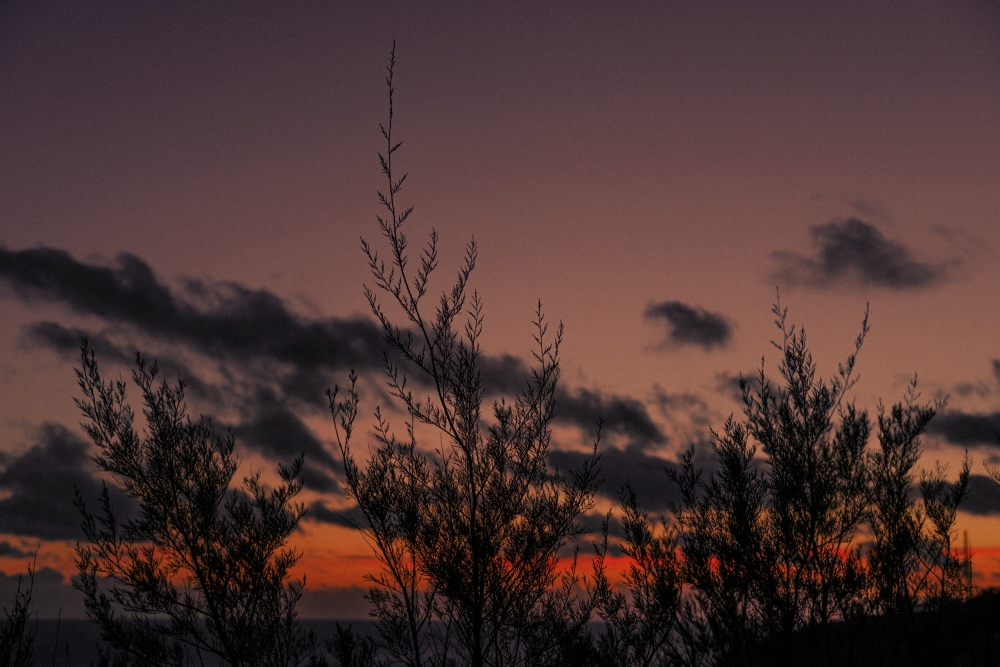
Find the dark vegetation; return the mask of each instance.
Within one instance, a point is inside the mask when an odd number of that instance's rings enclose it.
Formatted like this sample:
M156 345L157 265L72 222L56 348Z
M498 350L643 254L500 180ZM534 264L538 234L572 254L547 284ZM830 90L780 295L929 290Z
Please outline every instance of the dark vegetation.
M0 627L0 667L27 667L33 664L33 654L35 638L35 630L30 623L30 608L34 585L34 564L28 567L27 578L19 574L15 595L10 608L4 607L4 618Z
M241 487L231 486L239 463L233 454L234 437L215 435L210 419L191 420L187 413L182 382L173 387L155 382L157 370L137 355L133 379L143 395L146 428L141 435L136 432L124 381L103 382L94 355L83 341L82 368L77 373L82 394L77 403L87 420L84 428L99 450L94 460L100 470L111 474L120 490L138 502L138 517L119 521L106 484L99 502L101 512L93 514L78 491L77 501L87 542L76 547L79 576L74 585L83 593L88 616L99 625L110 650L104 660L113 665L187 665L212 657L231 667L298 665L315 652L315 641L298 627L295 609L302 585L285 581L299 554L285 544L305 510L292 500L302 488L297 478L303 460L277 468L282 484L273 490L263 486L259 472L243 479Z
M819 377L803 328L791 325L780 303L775 305L779 381L760 375L741 382L743 411L713 433L711 471L698 469L692 448L662 483L676 485L681 495L667 521L654 522L627 486L598 534L589 534L580 521L593 508L600 479L600 424L596 424L593 451L578 471L554 471L548 463L560 370L561 325L551 328L539 304L533 324L532 374L516 395L487 405L479 341L483 328L483 303L469 285L478 254L470 241L454 284L429 311L424 302L438 261L436 234L412 262L404 225L412 210L398 201L405 178L394 171L393 56L387 71L389 115L383 134L380 232L385 251L363 242L375 287L364 291L389 348L383 364L389 393L407 415L399 436L378 408L367 460L359 462L354 449L359 402L353 373L349 388L328 392L348 494L359 507L359 525L381 566L367 577L377 633L365 636L342 626L324 648L297 623L296 606L304 582L288 582L299 554L287 544L305 509L296 502L302 459L278 468L279 485L270 489L255 472L234 485L238 466L232 434L216 435L209 419L188 417L183 384L156 383L156 368L137 356L133 379L142 396L145 428L137 432L124 381L105 382L85 341L78 373L85 428L96 446L95 463L139 509L123 521L106 485L94 513L77 493L86 540L77 547L78 580L88 615L102 629L105 665L357 666L459 667L580 665L598 667L821 665L1000 665L1000 594L971 587L971 562L952 545L956 512L969 488L969 460L950 483L944 469L920 470L921 435L942 403L921 402L915 379L899 402L870 414L851 401L856 359L868 331L866 314L852 352L831 380ZM0 665L28 665L32 662L31 571L0 628ZM605 567L608 553L621 553L628 563L620 579ZM402 311L398 323L387 310Z

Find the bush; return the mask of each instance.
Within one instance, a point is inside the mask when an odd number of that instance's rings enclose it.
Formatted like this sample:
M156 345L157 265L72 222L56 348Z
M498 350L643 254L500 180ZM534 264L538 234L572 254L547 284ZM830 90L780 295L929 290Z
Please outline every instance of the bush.
M133 429L134 415L127 400L125 381L103 382L93 353L83 341L81 370L76 371L83 397L76 400L87 421L83 426L99 450L95 460L100 470L111 474L120 489L138 503L138 516L122 522L117 518L106 483L101 496L99 514L91 513L78 490L77 498L87 542L76 546L79 577L73 585L84 593L87 616L101 627L103 638L115 652L104 659L118 665L188 665L213 655L232 667L291 667L304 661L315 650L315 640L298 628L295 609L302 585L284 583L300 554L284 545L306 510L293 500L302 487L297 477L302 465L301 457L288 468L279 465L280 487L266 489L257 472L244 479L240 488L230 488L240 462L235 456L233 435L216 436L209 418L192 421L187 414L183 385L156 384L157 369L137 355L133 379L143 395L146 428L141 436Z
M550 337L540 304L534 322L533 376L511 403L494 402L491 422L484 418L485 391L482 377L479 341L483 325L483 306L477 294L466 289L478 255L475 241L470 242L456 282L429 318L422 303L437 262L437 236L433 232L414 273L409 264L408 241L401 228L413 209L400 206L397 199L406 176L396 179L392 159L401 145L392 137L394 53L388 67L389 121L381 130L387 146L379 159L389 185L379 196L386 213L378 219L389 250L387 263L370 244L363 244L377 288L401 309L408 328L400 327L386 314L375 290L364 291L374 314L382 324L387 345L405 361L402 369L386 357L385 370L389 390L409 416L404 440L397 439L385 418L376 410L376 440L366 467L356 461L351 444L358 403L353 383L343 399L336 389L330 393L330 405L338 431L348 495L357 502L364 520L361 526L383 568L370 576L369 598L380 626L380 648L391 662L409 665L541 665L556 662L578 646L597 600L594 594L577 596L577 570L559 568L560 551L583 531L576 518L592 506L597 482L596 457L590 458L582 470L565 478L547 466L554 412L562 326ZM414 396L408 385L406 367L419 375L422 386L429 386L429 397ZM440 445L417 445L420 427L429 428Z
M942 403L920 404L915 379L902 401L886 411L880 404L877 419L878 448L868 451L872 420L845 397L856 381L853 368L868 329L866 313L854 350L830 382L818 378L804 330L789 325L779 302L773 307L781 337L780 387L772 385L762 368L754 383L741 379L745 418L728 420L720 433L713 432L717 471L706 477L693 466L693 450L687 453L672 480L679 484L682 499L674 513L679 527L684 579L710 629L712 659L719 665L872 664L943 664L955 654L948 641L949 618L970 592L962 583L963 563L954 555L950 542L957 508L966 493L969 474L968 460L954 485L947 484L943 468L921 474L919 502L914 470L920 455L920 436Z

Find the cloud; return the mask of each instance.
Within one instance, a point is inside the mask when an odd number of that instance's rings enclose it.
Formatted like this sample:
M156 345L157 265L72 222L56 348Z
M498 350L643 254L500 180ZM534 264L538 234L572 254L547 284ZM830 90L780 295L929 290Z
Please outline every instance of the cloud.
M1000 360L994 358L990 363L991 378L988 380L980 379L970 382L961 382L953 388L953 392L961 396L975 395L981 398L985 398L994 395L1000 391Z
M509 354L492 357L484 355L480 357L480 369L485 388L488 395L501 395L514 396L520 393L532 379L531 371L522 360Z
M317 464L329 470L339 470L339 465L324 445L292 410L271 390L265 387L258 387L247 410L253 413L246 420L230 427L235 436L243 442L271 458L282 461L304 452L306 464ZM315 490L329 490L335 483L328 477L327 486ZM314 485L320 480L313 480Z
M556 419L576 426L587 432L594 432L599 419L603 419L603 432L622 435L629 439L630 445L643 448L665 443L667 439L657 424L651 419L645 405L634 398L617 396L604 397L600 392L583 389L572 391L560 388L556 396Z
M644 314L647 320L663 320L670 329L662 346L671 345L675 346L694 345L709 350L715 347L724 347L730 340L732 333L732 324L722 315L676 301L669 301L650 305Z
M86 337L91 348L100 359L120 364L129 365L133 363L135 359L134 355L129 355L107 337L99 333L93 333L83 329L67 327L53 321L41 321L29 326L25 329L24 334L28 340L34 343L54 350L60 353L65 357L79 361L81 340Z
M242 418L227 425L240 442L274 460L285 460L305 452L305 466L301 477L307 488L324 493L338 491L336 477L341 471L340 463L325 444L319 440L292 406L293 399L309 404L304 386L312 387L316 397L322 398L326 385L320 384L326 376L317 378L314 369L294 368L284 376L273 370L269 372L274 383L260 379L265 373L252 374L249 388L235 382L225 386L211 386L200 380L194 372L176 360L167 359L160 367L172 370L165 377L183 377L188 386L210 401L219 401L225 395L231 403L237 394L236 407ZM599 392L585 389L570 390L560 386L556 394L556 422L578 427L589 435L596 428L598 419L604 418L604 433L625 436L633 446L646 447L665 443L667 438L650 416L644 404L634 398L604 395ZM76 354L81 336L88 336L101 359L106 357L130 365L132 360L121 348L102 335L64 327L53 322L41 322L27 329L27 336L35 342L54 348L67 356ZM484 382L490 395L518 393L532 377L530 371L520 359L509 355L495 357L481 356Z
M816 253L811 257L788 251L779 251L772 254L777 266L774 276L781 282L795 286L827 288L841 282L856 281L862 284L900 290L926 288L940 283L948 278L947 266L919 260L910 248L903 244L885 237L879 229L857 218L850 218L812 227L810 231Z
M1000 515L1000 486L991 478L984 475L970 475L968 494L959 508L974 515Z
M356 505L347 508L334 510L328 507L321 502L317 501L309 506L306 518L313 521L351 528L358 526L362 527L366 525L365 520L360 508Z
M597 494L618 503L620 489L627 484L631 485L642 508L653 512L665 512L671 503L680 501L678 487L667 477L666 469L677 469L677 462L633 449L599 448L602 483ZM549 463L564 473L581 468L587 454L581 452L564 450L552 450L549 455ZM710 471L714 468L714 461L711 456L711 445L706 442L697 444L695 462L697 467Z
M118 256L116 268L78 262L65 251L44 247L15 251L0 246L0 278L7 281L19 297L27 301L44 300L64 303L77 312L100 317L108 321L133 325L147 334L167 340L184 342L211 356L223 354L241 358L256 356L270 358L303 367L308 365L340 370L350 368L366 369L381 366L382 330L368 318L309 320L292 313L281 298L265 290L252 290L235 283L207 283L191 279L178 294L161 283L143 260L128 253Z
M723 421L723 415L710 407L700 394L690 392L670 393L660 386L655 384L651 403L655 406L667 428L670 438L677 442L692 442L701 440L709 436L710 429Z
M350 367L363 371L382 368L382 329L369 319L311 319L292 313L280 298L264 290L251 290L234 283L213 283L191 280L177 290L164 285L141 258L123 253L112 267L78 261L64 251L48 248L13 251L0 247L0 281L6 281L21 299L59 302L78 312L103 319L109 326L104 332L89 332L46 320L27 327L25 336L68 357L77 355L80 337L86 335L100 358L131 366L130 331L209 357L220 372L209 381L195 372L199 368L170 355L157 355L165 378L183 377L194 395L205 399L215 410L237 412L225 422L241 442L273 459L286 461L304 451L307 457L302 479L308 488L323 493L337 493L340 463L303 420L302 410L326 412L325 390L332 382L332 374ZM557 389L556 420L591 433L603 417L605 433L626 437L630 446L642 448L665 443L667 439L640 400L583 389ZM517 395L531 378L530 368L516 356L481 356L482 376L489 396ZM412 374L414 383L427 382L418 374Z
M664 443L668 440L659 427L651 418L645 404L634 398L614 395L605 397L601 392L580 388L572 390L560 385L556 392L555 421L575 426L587 433L593 433L599 420L603 419L603 432L625 436L636 446L645 447ZM506 354L493 357L481 356L481 372L488 395L517 395L532 379L530 369L518 358Z
M43 539L76 539L82 537L79 512L73 504L74 488L79 488L86 499L94 499L99 495L101 484L90 471L94 468L87 443L61 425L46 424L39 429L38 442L22 455L12 460L0 473L0 488L9 494L0 501L0 533L37 537Z
M258 384L250 388L249 393L233 400L239 391L237 387L213 385L202 380L188 366L173 358L160 356L157 360L163 378L183 377L187 390L219 406L227 400L237 404L243 419L225 425L241 442L274 460L286 461L305 453L305 465L300 478L308 488L321 492L334 491L338 488L336 480L328 472L340 470L340 465L324 445L289 406L288 395L280 396L268 385L270 379L258 373L254 379ZM71 358L78 356L80 337L87 337L99 360L104 361L109 359L122 365L131 366L134 361L121 347L102 335L65 327L53 322L41 322L29 327L26 332L29 339L54 349ZM295 378L301 376L303 372L294 372L292 378L282 378L281 386L296 386ZM325 401L320 401L325 387L317 388L313 403L326 407ZM319 380L310 377L314 386Z
M984 414L972 414L955 411L948 411L937 415L932 419L927 428L928 433L939 435L952 444L969 447L997 445L997 433L1000 433L1000 413Z
M0 557L17 558L27 558L32 556L32 552L24 551L13 545L8 541L2 541L0 544Z
M41 567L35 573L30 612L43 619L51 619L60 618L64 620L73 618L86 619L86 613L83 596L57 571L49 567ZM0 599L6 604L13 599L18 583L18 576L0 573ZM23 576L22 589L28 584L26 572ZM44 628L38 635L38 640L42 641L44 634ZM35 644L40 648L50 649L43 644Z

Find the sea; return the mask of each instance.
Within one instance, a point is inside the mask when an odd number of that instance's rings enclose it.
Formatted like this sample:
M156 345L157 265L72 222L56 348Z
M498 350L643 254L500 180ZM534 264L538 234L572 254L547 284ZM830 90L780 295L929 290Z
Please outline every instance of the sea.
M43 619L35 622L34 663L35 667L85 667L96 666L99 654L98 647L101 641L99 628L90 621L83 619ZM337 623L343 625L350 625L359 633L373 632L375 625L371 620L348 620L304 619L300 622L304 628L314 632L322 644L333 637Z

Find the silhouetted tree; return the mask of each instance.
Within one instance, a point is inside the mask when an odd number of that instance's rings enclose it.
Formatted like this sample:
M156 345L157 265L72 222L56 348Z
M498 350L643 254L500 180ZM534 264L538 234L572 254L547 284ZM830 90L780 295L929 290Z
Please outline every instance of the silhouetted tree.
M789 326L780 302L773 307L781 337L780 386L773 386L762 369L755 383L741 380L745 419L728 419L721 433L713 433L718 470L706 478L693 465L693 450L687 452L673 478L679 485L682 499L674 511L679 528L684 577L710 630L713 660L717 665L888 664L885 655L906 664L925 664L929 635L920 632L932 618L940 624L951 602L968 597L961 585L961 565L950 546L955 514L968 485L968 461L953 486L946 483L944 469L922 474L918 504L913 469L920 456L919 437L940 405L920 405L914 381L902 402L878 414L878 449L868 453L872 425L867 414L845 398L855 382L854 364L868 329L866 313L854 350L831 381L819 380L803 329ZM903 617L911 623L905 633L897 621ZM864 545L865 531L871 531L871 542Z
M0 667L28 667L33 664L33 652L35 637L35 629L29 627L30 609L33 593L35 570L33 564L29 564L27 577L18 574L16 589L10 608L3 606L4 618L0 627Z
M948 626L946 615L955 602L967 598L970 592L963 581L963 563L952 553L951 538L957 508L968 490L969 462L967 458L954 486L946 482L944 469L938 467L932 472L921 472L918 492L916 465L921 454L919 437L944 401L932 405L919 405L915 380L910 386L902 403L896 404L887 412L880 404L878 413L879 447L870 455L871 495L868 524L871 531L871 546L868 557L869 579L872 589L868 617L880 619L866 644L875 659L872 664L939 664L957 647L945 645L956 636L956 628Z
M377 288L401 308L406 324L400 327L386 314L376 292L366 287L365 294L384 331L386 343L430 389L430 397L415 396L407 383L407 373L386 356L385 371L389 390L409 416L405 438L397 439L383 415L376 409L375 443L366 466L358 463L350 446L358 402L353 383L343 400L334 389L329 399L344 463L347 494L357 502L364 520L360 525L383 568L370 576L369 598L380 627L380 646L391 663L411 665L539 665L556 661L578 644L597 601L594 590L579 596L576 571L559 568L560 551L583 530L576 518L592 506L597 483L596 458L592 456L581 470L566 477L549 469L547 463L555 405L562 326L551 338L539 304L535 323L532 379L511 402L494 402L491 421L485 418L479 341L483 325L483 305L477 294L466 291L478 255L475 241L469 243L455 285L442 296L432 317L423 306L431 274L438 265L437 236L433 231L414 271L409 262L408 239L401 229L412 210L397 203L404 176L397 179L391 162L400 145L392 136L394 51L387 69L389 121L381 130L387 147L379 157L388 188L379 194L385 214L377 219L389 249L387 262L368 242L362 242ZM417 438L420 427L430 428L433 437Z
M685 663L686 649L690 647L684 634L675 637L676 625L689 621L678 617L683 609L682 594L682 569L673 532L665 527L657 532L645 512L640 508L633 490L627 486L621 491L622 531L621 552L630 562L624 574L624 591L609 586L606 578L600 578L598 582L607 588L597 611L605 625L597 640L597 663L603 667L655 667ZM608 520L604 525L605 544L607 540Z
M334 636L327 647L334 661L334 667L368 667L377 664L376 654L377 646L367 637L360 637L352 631L352 625L342 626L339 622L335 626Z
M138 516L122 522L116 515L106 483L101 496L99 514L90 513L79 490L76 497L87 542L76 546L79 577L73 585L84 593L87 616L101 627L103 639L114 649L113 664L183 665L200 663L206 653L233 667L298 665L313 652L315 640L298 627L295 608L302 584L284 582L300 554L285 545L305 509L293 500L300 489L301 456L289 468L279 465L280 486L268 490L257 472L245 478L239 489L231 486L238 466L232 433L217 437L207 416L193 422L187 414L183 382L155 384L157 369L137 355L133 379L142 394L146 426L141 435L136 431L124 381L103 382L93 352L82 342L82 368L76 372L83 396L76 401L86 419L84 428L99 450L94 460L101 471L109 473L123 492L138 502Z

